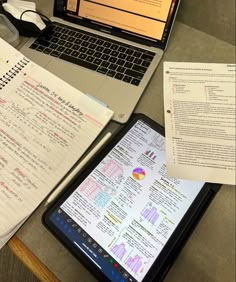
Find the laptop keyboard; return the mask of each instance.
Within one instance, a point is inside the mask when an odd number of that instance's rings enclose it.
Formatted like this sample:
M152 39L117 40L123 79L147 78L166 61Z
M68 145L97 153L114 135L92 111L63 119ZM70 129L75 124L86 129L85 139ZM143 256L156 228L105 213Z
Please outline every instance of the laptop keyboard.
M64 60L81 66L119 80L138 86L155 55L155 53L103 37L84 31L53 22L53 24L43 32L41 36L34 41L30 48Z

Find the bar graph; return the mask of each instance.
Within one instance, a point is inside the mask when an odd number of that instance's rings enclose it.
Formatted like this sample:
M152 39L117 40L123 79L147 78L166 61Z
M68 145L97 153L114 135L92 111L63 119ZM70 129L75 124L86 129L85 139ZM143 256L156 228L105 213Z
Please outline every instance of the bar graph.
M143 210L141 213L141 221L146 220L149 222L154 225L159 217L159 215L157 209L155 207L154 208L150 202Z
M111 250L114 255L119 259L122 260L127 251L125 247L125 244L123 243L119 243L121 244L117 244L113 246Z
M152 159L153 160L157 159L156 158L156 156L154 152L150 150L146 150L145 153L145 155Z
M126 264L129 269L135 273L138 273L142 266L142 261L140 256L136 255L133 258L132 256L128 257L128 258L125 264Z

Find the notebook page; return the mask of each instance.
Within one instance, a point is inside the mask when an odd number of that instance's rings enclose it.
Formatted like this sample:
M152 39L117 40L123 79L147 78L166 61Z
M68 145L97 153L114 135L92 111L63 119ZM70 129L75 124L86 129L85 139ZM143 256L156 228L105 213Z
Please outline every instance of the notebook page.
M111 118L113 114L111 110L98 103L55 76L27 59L4 41L0 39L0 64L1 76L6 78L18 68L18 72L7 83L3 83L0 92L0 210L0 237L9 231L31 213L82 155L87 149Z

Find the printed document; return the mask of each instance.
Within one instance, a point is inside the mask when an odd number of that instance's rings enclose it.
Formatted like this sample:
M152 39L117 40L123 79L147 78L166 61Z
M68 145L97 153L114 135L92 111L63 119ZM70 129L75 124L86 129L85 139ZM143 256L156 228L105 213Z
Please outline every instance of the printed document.
M236 64L218 64L196 63L172 62L164 62L164 98L166 141L167 167L168 176L184 179L199 180L209 182L235 185L235 128L236 124L235 119L235 82Z

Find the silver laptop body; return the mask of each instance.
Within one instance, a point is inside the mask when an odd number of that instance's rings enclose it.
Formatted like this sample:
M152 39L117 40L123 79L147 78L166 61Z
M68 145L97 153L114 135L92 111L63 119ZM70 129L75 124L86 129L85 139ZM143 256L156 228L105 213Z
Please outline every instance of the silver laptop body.
M178 6L178 1L172 0L167 21L165 24L165 36L156 42L145 37L124 31L112 32L112 27L92 21L88 24L83 22L83 19L78 19L78 23L72 16L63 14L61 17L60 13L56 12L58 3L61 0L55 0L54 7L54 14L58 17L52 17L50 21L55 22L88 32L120 42L153 52L155 55L143 77L139 84L140 85L134 85L98 72L79 66L78 65L44 53L31 48L32 44L35 42L36 38L30 38L20 51L27 57L56 75L84 93L92 96L96 99L107 105L110 109L114 110L114 120L120 123L125 123L129 118L140 98L159 63L165 51ZM74 22L69 22L70 18L72 18Z

